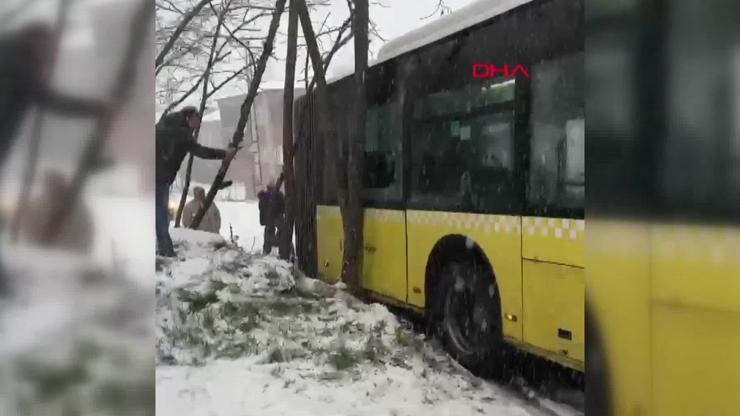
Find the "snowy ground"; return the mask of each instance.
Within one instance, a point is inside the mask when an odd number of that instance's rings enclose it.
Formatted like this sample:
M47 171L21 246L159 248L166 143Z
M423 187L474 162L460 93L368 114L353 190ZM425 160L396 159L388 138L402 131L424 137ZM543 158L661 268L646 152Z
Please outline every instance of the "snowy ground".
M4 247L3 256L6 263L12 296L0 299L0 415L40 414L148 415L154 404L152 346L154 338L152 325L154 305L151 292L133 279L87 257L31 247Z
M88 201L93 217L95 233L93 252L78 254L20 244L11 244L0 233L0 254L7 276L10 295L0 297L0 415L47 414L147 415L154 406L154 366L152 359L154 304L151 260L154 253L152 199L139 196L117 197L94 195Z
M380 304L365 304L350 296L339 286L331 286L303 276L288 264L274 258L251 254L228 243L217 235L182 229L172 232L181 259L160 263L156 278L156 333L157 355L156 380L156 410L158 415L322 415L532 415L577 414L573 411L536 398L528 400L508 388L474 377ZM233 208L243 216L244 208L220 203L225 226L237 219L229 214ZM243 239L249 236L250 224L248 219L234 227Z
M217 201L217 205L220 211L222 220L220 234L229 242L232 234L236 237L236 243L248 252L261 252L263 241L263 229L259 224L259 211L257 201L246 201L242 202L232 201Z

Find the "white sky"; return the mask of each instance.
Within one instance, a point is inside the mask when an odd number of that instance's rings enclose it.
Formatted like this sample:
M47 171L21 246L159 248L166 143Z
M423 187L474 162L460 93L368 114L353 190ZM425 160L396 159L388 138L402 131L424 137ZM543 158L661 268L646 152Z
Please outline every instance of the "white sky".
M370 18L376 23L379 34L388 41L433 21L439 17L439 13L429 16L435 11L439 0L370 0ZM90 27L90 16L87 12L90 6L102 3L117 3L124 2L134 6L139 0L73 0L73 9L64 41L64 47L75 49L80 48L89 48L94 41ZM281 88L284 77L284 61L286 43L287 13L282 17L278 38L274 46L275 54L281 60L270 60L263 76L262 85ZM346 0L332 0L331 5L313 10L312 17L315 31L329 13L327 25L337 27L348 17ZM353 43L349 42L333 59L327 75L329 77L339 72L345 72L353 68ZM41 18L53 21L57 10L58 0L38 0L25 17ZM246 92L247 86L244 82L235 81L212 97L217 98ZM477 0L443 0L445 5L453 12ZM371 38L371 61L377 54L383 43L381 39ZM269 23L269 18L262 18L258 22L265 33ZM182 105L191 104L195 105L199 100L199 93L194 95ZM304 56L299 52L297 65L299 70L303 69ZM234 62L235 69L244 63ZM215 102L211 101L208 107L215 107ZM327 43L325 49L331 46Z
M385 0L375 1L371 0L370 11L370 18L376 23L379 34L387 41L391 40L410 31L429 23L438 18L439 14L423 19L431 14L436 8L438 0ZM287 30L287 13L281 21L279 32L282 36L275 43L275 55L281 57L279 61L271 60L263 76L262 86L281 87L284 79L284 57L286 53L286 40L284 35ZM346 0L333 0L331 6L320 8L321 14L317 13L312 14L312 19L315 31L329 12L328 26L339 26L348 16ZM327 76L331 77L335 72L342 72L353 67L354 63L353 43L349 42L332 60ZM225 88L214 96L220 97L227 96L246 92L247 86L242 83L235 82L230 88ZM446 6L453 12L477 0L444 0ZM371 39L370 49L372 54L370 60L376 56L383 42L378 39ZM302 70L304 61L301 53L298 58L297 67ZM262 19L260 23L267 27L270 19ZM193 97L191 104L196 104L199 98ZM326 44L327 49L331 46Z
M429 15L435 11L438 0L381 0L377 2L371 0L370 17L377 25L379 34L387 41L391 40L410 31L429 23L438 18L439 14L431 16ZM333 59L332 66L334 71L340 70L344 67L353 68L353 46L351 42ZM335 0L330 11L333 15L341 16L337 23L343 21L348 15L346 0ZM475 1L476 0L444 0L446 6L455 11ZM382 41L373 38L371 45L371 49L374 58L382 45ZM315 16L313 21L320 21L319 16ZM422 20L426 16L430 16L426 19Z

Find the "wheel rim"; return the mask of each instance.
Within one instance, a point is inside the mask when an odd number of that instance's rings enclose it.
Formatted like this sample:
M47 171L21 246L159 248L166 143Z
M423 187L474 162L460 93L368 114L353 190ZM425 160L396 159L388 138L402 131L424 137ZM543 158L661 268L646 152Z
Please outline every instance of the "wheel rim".
M490 306L485 302L490 302L490 298L485 300L480 291L475 288L475 281L478 276L471 276L466 279L461 274L459 268L454 268L452 274L454 283L445 295L444 310L444 325L450 339L455 345L456 349L466 354L473 354L480 353L485 350L485 343L489 342L491 332L495 330L495 323L490 317Z

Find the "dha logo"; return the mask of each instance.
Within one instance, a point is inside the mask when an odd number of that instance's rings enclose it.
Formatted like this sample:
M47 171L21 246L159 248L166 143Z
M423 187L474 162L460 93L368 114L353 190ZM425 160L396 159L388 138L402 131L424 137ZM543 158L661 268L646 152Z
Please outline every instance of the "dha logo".
M514 78L519 73L528 79L529 79L529 75L525 68L521 64L517 64L510 72L509 65L505 64L501 67L497 67L493 64L481 63L475 63L472 67L473 78L479 79L492 78L498 75L501 75L506 78Z

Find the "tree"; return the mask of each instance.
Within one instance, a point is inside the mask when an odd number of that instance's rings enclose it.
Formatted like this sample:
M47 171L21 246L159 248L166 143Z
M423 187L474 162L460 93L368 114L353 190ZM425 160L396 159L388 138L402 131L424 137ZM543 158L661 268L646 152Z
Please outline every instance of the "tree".
M221 2L221 11L217 10L213 0L205 3L208 7L200 7L200 1L191 9L186 8L187 0L157 0L157 29L155 37L156 43L161 46L155 72L157 76L156 95L159 103L166 105L160 117L164 117L172 110L184 102L204 84L210 83L208 99L235 79L241 79L250 66L247 62L247 54L251 54L251 46L248 42L261 38L253 36L250 26L267 14L263 7L251 7L250 2L238 1ZM220 42L212 59L202 60L203 56L209 57L211 48L204 45L214 45L213 41ZM245 64L238 64L241 59ZM206 72L210 76L205 79Z
M365 129L367 108L366 85L365 81L368 64L368 35L369 19L368 0L355 0L355 9L353 15L352 24L354 36L355 62L355 97L353 110L354 126L350 133L348 158L346 166L347 176L347 189L346 216L343 215L343 225L346 244L344 249L343 276L351 287L359 287L363 264L364 240L364 219L361 195L363 185Z
M268 32L267 38L264 44L263 50L256 67L254 76L250 84L248 93L240 109L240 116L230 144L232 148L238 148L243 139L246 123L250 113L252 105L258 93L258 88L268 60L271 54L275 37L279 26L280 17L284 10L286 0L277 0ZM195 216L190 228L197 229L205 213L212 203L217 192L221 189L225 175L228 169L231 160L224 160L207 194L204 202Z
M293 130L293 108L295 73L297 49L297 35L298 17L292 0L289 12L288 39L284 88L283 107L283 176L285 184L286 207L285 220L280 233L279 252L281 258L287 260L290 256L295 216L296 199L295 190L295 180L293 162L294 147Z
M208 96L208 83L214 63L217 44L218 44L219 34L223 25L224 20L231 4L231 0L227 0L222 6L222 10L218 15L218 20L215 35L213 38L207 65L202 78L203 90L199 107L199 114L203 114L205 109ZM188 160L185 177L185 184L184 184L175 220L175 228L180 226L183 210L186 203L192 172L194 156L190 154ZM199 130L194 132L194 140L198 140Z
M438 0L434 10L428 15L421 18L421 20L425 20L431 18L435 16L439 13L439 16L445 16L443 15L448 14L451 12L451 8L445 4L444 0Z
M198 15L198 13L212 0L200 0L197 4L190 9L187 13L185 13L182 19L173 32L167 41L158 53L155 59L155 68L158 69L163 65L165 57L171 50L175 43L180 37L192 19Z
M310 77L309 72L310 61L307 53L303 71L303 80L305 84L306 96L300 100L302 104L294 109L296 113L296 120L293 159L296 173L295 177L296 183L294 223L296 246L296 255L299 267L308 275L313 275L317 274L316 253L316 222L315 213L316 203L315 194L317 184L315 180L317 169L314 150L317 144L310 138L312 129L308 126L314 119L312 112L313 107L312 102L312 92L316 83L316 76ZM337 33L331 40L331 48L322 55L324 72L328 69L336 53L352 39L351 22L351 8L350 15L336 30L321 30L317 36L321 36L321 31Z
M352 290L357 290L361 279L362 265L363 235L362 231L361 178L363 157L364 127L364 105L360 104L354 111L355 121L362 121L362 130L353 134L354 139L348 139L350 150L346 160L341 150L340 141L332 127L324 67L306 4L304 0L296 0L296 7L302 27L316 82L316 98L319 134L322 140L326 162L335 161L331 166L334 170L334 176L337 183L337 193L342 217L344 240L342 279ZM361 87L361 98L354 101L365 101L364 82L365 71L367 67L367 52L368 42L367 37L368 17L367 3L358 5L361 9L353 12L353 30L355 38L359 35L361 39L356 45L356 54L364 48L364 58L356 55L356 84ZM358 12L365 16L355 17ZM358 166L349 166L357 162Z

